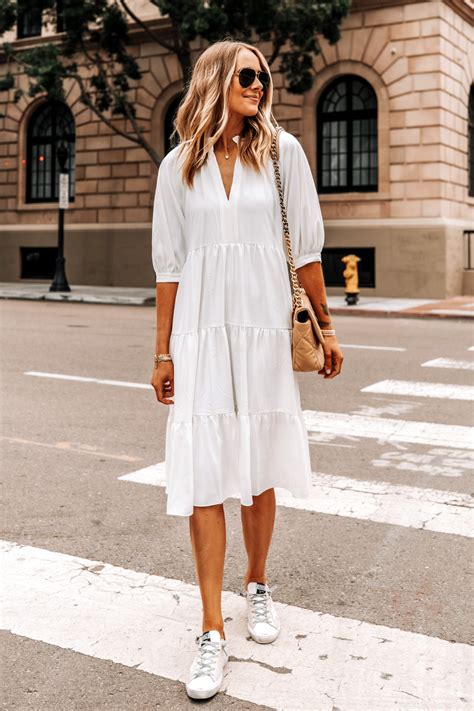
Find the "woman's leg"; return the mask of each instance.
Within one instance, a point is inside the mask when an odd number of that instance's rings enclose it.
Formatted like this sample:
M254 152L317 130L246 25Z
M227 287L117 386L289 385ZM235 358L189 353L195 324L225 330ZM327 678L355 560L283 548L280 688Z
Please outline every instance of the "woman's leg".
M189 525L197 577L200 589L203 607L203 614L202 627L203 631L214 629L220 631L221 637L225 638L221 601L226 543L226 533L224 509L222 503L212 506L201 507L195 506L192 514L189 518Z
M258 496L253 496L253 506L241 506L241 516L244 540L248 558L248 565L244 581L245 588L249 582L267 582L265 570L267 557L271 542L275 518L276 504L274 488L270 488Z

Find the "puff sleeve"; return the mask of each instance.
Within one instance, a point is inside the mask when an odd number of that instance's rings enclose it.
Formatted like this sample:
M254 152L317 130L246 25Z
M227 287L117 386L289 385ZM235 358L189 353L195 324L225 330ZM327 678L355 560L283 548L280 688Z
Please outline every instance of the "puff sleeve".
M159 167L154 200L152 224L152 261L156 276L156 282L179 282L186 255L185 224L183 205L184 201L184 185L177 165L175 149L164 157Z
M295 267L299 268L313 261L321 261L321 253L325 239L323 222L317 190L307 158L299 141L290 133L283 131L279 135L280 143L280 160L283 192L285 201Z

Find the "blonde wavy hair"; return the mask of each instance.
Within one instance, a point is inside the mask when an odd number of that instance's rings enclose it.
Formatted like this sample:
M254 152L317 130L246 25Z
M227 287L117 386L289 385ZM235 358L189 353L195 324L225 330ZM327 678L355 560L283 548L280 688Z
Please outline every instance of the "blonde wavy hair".
M182 179L191 188L195 175L206 161L211 147L218 141L226 126L229 116L229 96L232 79L237 65L237 57L240 50L246 48L253 52L259 60L261 70L267 71L270 76L270 84L264 92L256 114L245 118L245 126L239 142L239 157L242 163L251 166L258 172L263 163L269 156L274 127L277 123L272 113L273 86L270 69L262 52L253 45L229 38L211 44L200 56L194 67L186 93L178 108L173 135L178 134L180 139L180 157L182 161Z

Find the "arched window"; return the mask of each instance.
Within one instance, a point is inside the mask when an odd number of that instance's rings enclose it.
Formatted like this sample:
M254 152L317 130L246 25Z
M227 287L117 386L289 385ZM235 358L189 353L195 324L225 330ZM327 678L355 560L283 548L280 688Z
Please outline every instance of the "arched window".
M468 135L468 192L469 196L474 197L474 85L472 85L470 90L469 99Z
M318 188L320 192L376 191L378 186L377 115L377 99L374 91L368 82L358 76L348 75L337 79L330 84L321 95L318 105L317 119L318 157Z
M178 108L182 98L182 94L177 94L170 103L166 111L164 122L164 136L165 154L169 152L174 147L179 143L179 138L177 134L171 140L171 135L174 130L174 122Z
M26 202L53 202L59 200L59 164L57 160L57 150L60 143L64 141L68 149L68 159L66 165L69 171L69 194L70 200L74 200L75 186L75 131L74 120L71 112L67 106L59 102L48 102L40 106L32 116L28 125L27 144L27 179Z

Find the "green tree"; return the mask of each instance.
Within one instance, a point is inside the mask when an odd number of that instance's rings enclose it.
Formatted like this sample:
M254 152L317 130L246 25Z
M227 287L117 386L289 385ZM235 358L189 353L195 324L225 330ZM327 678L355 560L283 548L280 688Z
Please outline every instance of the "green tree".
M350 0L329 0L322 2L299 0L148 0L168 20L159 33L135 14L125 0L61 0L59 18L56 0L0 0L0 37L14 27L20 13L33 13L42 10L43 24L50 23L58 29L58 22L62 23L63 33L31 49L21 50L8 43L2 44L6 71L0 82L0 90L13 91L12 101L17 102L25 92L16 86L12 66L16 62L29 81L28 96L43 94L52 99L63 101L65 96L64 83L69 78L77 83L80 93L80 101L115 132L143 148L158 166L161 159L145 137L145 128L137 118L133 103L129 101L129 90L138 85L142 72L130 50L130 21L141 27L149 40L176 54L182 70L184 88L192 70L191 42L199 36L211 43L228 36L250 42L257 40L268 42L272 53L267 57L270 67L280 58L280 71L285 75L287 90L300 95L312 87L314 58L320 51L318 35L322 35L333 45L340 37L339 25L349 10ZM121 128L115 118L126 118L125 129Z

